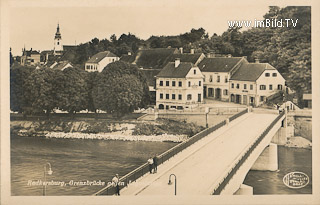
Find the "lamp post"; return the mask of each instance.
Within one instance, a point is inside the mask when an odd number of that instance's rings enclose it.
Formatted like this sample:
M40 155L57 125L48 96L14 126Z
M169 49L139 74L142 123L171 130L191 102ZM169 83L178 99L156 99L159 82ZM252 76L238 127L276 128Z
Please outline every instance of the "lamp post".
M206 128L208 128L208 119L209 107L205 107L206 121Z
M46 194L46 175L49 174L47 175L52 175L53 172L51 168L51 165L48 161L44 166L44 181L43 192L43 196L47 195ZM47 165L49 165L49 169L47 172Z
M168 185L171 185L172 184L171 177L173 175L175 178L175 195L177 195L177 186L176 188L177 184L177 178L175 174L171 174L170 173Z

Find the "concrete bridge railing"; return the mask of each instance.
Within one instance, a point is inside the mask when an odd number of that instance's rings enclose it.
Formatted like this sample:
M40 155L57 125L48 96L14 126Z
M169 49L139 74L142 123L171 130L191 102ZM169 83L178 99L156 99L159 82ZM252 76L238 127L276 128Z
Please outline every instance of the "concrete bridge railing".
M211 133L227 124L227 121L231 122L232 121L241 116L249 112L249 110L246 108L241 111L227 119L213 126L202 131L191 137L187 140L181 143L180 143L158 156L159 160L158 161L158 165L159 165L170 159L172 157L203 138ZM128 185L144 175L149 172L149 168L147 163L144 163L144 164L140 166L134 170L125 175L119 179L120 185L121 183L120 189ZM108 184L107 186L92 195L113 195L116 193L116 189L112 184Z
M214 189L212 194L215 195L220 195L221 193L231 180L236 173L245 162L246 160L259 144L269 132L278 122L285 114L285 112L280 113L277 117L264 131L257 139L249 148L245 153L239 160L231 169L223 179L218 184Z

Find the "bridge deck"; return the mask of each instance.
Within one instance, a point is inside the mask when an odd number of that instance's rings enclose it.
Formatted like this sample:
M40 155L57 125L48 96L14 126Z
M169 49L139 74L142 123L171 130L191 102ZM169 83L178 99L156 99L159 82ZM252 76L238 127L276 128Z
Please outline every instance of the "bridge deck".
M211 194L214 184L222 179L226 171L228 171L237 158L243 153L277 116L273 114L266 114L248 113L239 118L196 143L183 151L162 165L158 167L158 173L154 174L148 174L135 182L128 185L128 187L121 190L121 195L174 195L174 178L172 176L173 184L169 186L168 183L169 175L174 173L177 177L177 195L206 195Z

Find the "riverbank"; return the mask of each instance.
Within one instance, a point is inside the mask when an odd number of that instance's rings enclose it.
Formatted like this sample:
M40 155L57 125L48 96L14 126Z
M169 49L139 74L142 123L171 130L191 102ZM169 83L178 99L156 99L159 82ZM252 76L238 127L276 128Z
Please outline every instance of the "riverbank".
M204 127L184 121L180 121L168 119L160 119L153 122L134 121L118 122L110 122L101 120L93 121L81 121L49 120L21 121L11 121L10 127L12 135L17 135L19 136L30 137L63 138L68 139L92 139L111 140L134 141L153 141L157 142L162 141L181 142L194 135L204 129Z

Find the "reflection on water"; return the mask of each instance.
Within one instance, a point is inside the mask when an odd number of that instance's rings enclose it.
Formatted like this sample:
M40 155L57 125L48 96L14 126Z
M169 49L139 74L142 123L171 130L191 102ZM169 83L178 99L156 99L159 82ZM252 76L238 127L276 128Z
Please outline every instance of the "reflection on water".
M311 150L304 149L290 148L278 146L278 153L279 171L275 172L267 171L249 171L244 183L245 184L253 187L253 192L258 195L267 194L312 194L312 154ZM302 172L308 175L310 180L309 184L305 187L297 189L288 188L282 181L284 176L289 173L297 171Z
M48 176L46 181L69 182L70 180L79 181L100 181L109 182L115 174L118 173L121 177L147 161L149 156L157 153L161 153L175 145L175 143L163 142L140 142L95 140L63 139L50 139L34 137L29 138L13 136L11 140L11 191L12 195L42 195L43 186L28 186L28 181L44 180L44 166L47 162L51 162L53 174ZM47 195L90 195L101 189L102 186L50 186L47 186Z

